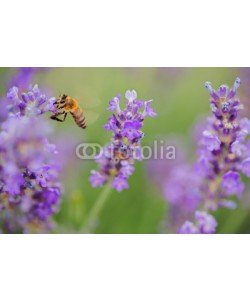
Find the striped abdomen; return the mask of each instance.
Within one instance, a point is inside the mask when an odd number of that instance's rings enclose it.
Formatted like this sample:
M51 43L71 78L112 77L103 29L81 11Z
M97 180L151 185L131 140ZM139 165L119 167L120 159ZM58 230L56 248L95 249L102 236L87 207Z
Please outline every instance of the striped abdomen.
M74 119L76 124L80 127L84 129L86 128L85 116L84 115L83 111L79 106L77 109L72 112L71 113Z

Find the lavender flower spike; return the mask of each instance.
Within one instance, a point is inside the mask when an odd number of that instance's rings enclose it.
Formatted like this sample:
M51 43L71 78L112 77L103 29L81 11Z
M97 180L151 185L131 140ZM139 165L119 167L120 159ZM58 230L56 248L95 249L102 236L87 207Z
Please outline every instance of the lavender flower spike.
M31 117L40 115L49 111L55 113L56 109L54 105L55 97L47 98L46 95L41 92L37 85L29 87L27 92L20 95L18 87L12 87L7 94L7 97L9 114L18 117L26 116Z
M138 100L136 91L132 90L133 91L126 91L125 97L127 99L125 108L122 110L120 106L121 96L119 95L115 96L109 103L108 110L114 112L104 127L108 131L112 131L112 139L110 143L104 147L103 151L97 156L96 161L99 165L99 171L91 171L90 182L93 187L102 186L110 180L112 181L112 187L119 192L129 187L128 183L128 179L134 171L134 164L136 160L141 160L141 151L140 144L144 134L141 130L145 119L147 116L154 117L157 115L151 107L151 100L148 101Z
M47 138L50 132L50 128L47 122L39 117L44 112L48 110L50 106L49 101L40 91L36 85L26 93L20 95L18 89L14 87L8 92L7 99L10 111L7 120L1 124L0 129L0 227L4 233L33 232L46 232L52 228L51 217L57 210L61 193L61 187L58 179L59 175L59 166L55 163L57 152L54 145L49 143Z
M199 224L195 226L198 232L207 231L211 233L215 230L216 223L212 216L205 215L210 211L214 211L223 206L232 209L236 207L236 203L229 198L236 195L240 199L244 189L244 185L240 178L242 173L250 178L250 153L247 138L250 133L250 120L240 117L239 112L243 107L235 94L240 85L240 79L237 77L231 90L225 85L220 86L218 90L214 90L209 82L205 83L205 86L211 96L210 105L213 115L208 119L205 130L198 146L198 152L199 156L196 165L196 172L202 179L203 184L199 188L202 193L203 202L202 205L203 215L196 211L195 218ZM181 233L190 232L193 227L188 223L184 223L180 230ZM201 219L205 225L200 229ZM211 228L208 230L203 228Z
M14 70L16 71L12 76L8 82L7 84L7 88L9 89L13 87L17 87L20 92L24 92L31 83L33 83L36 76L39 73L48 71L51 68L29 67L21 67ZM8 115L8 107L6 107L10 104L7 98L0 98L0 122L6 120L6 119Z

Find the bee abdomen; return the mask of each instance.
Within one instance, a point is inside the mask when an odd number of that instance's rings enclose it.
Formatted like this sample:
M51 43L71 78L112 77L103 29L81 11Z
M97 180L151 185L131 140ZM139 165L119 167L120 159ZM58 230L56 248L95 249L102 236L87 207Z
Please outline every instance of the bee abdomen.
M86 127L86 123L84 114L82 109L78 107L74 112L71 112L72 115L74 119L76 124L81 128L85 129Z

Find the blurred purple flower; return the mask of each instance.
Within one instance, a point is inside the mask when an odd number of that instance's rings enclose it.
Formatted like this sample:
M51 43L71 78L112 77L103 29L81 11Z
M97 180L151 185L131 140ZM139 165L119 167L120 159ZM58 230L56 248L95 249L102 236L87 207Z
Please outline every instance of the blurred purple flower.
M171 227L175 227L179 225L187 218L191 216L200 203L202 199L202 195L200 190L201 180L200 176L195 173L192 167L187 164L183 163L171 170L164 184L164 195L165 197L171 205L170 212Z
M216 228L217 226L217 222L213 216L204 211L196 211L195 214L195 223L189 222L191 221L186 221L182 226L179 231L179 233L184 234L195 234L199 233L204 234L210 234L215 233Z
M7 98L10 110L7 120L1 124L0 131L0 222L3 232L45 232L51 228L51 217L56 211L58 206L61 193L61 187L58 180L59 170L59 165L56 164L56 158L57 152L55 146L49 143L47 137L51 130L47 122L38 116L47 111L50 100L41 94L37 86L36 86L20 96L17 88L13 87L8 93Z
M46 71L50 68L34 67L19 67L21 68L17 68L16 73L13 75L8 84L8 88L13 87L11 86L16 86L21 90L25 90L30 84L34 83L33 81L35 76L37 73Z
M185 149L183 143L177 137L173 138L169 137L165 142L166 148L170 145L175 148L175 156L170 159L161 159L159 148L157 153L153 156L158 159L151 159L147 164L150 180L154 182L166 200L169 204L168 216L166 225L169 232L175 232L185 220L192 216L202 199L200 190L201 178L196 173L193 166L190 166L187 161L187 156L184 150Z
M17 68L14 74L10 79L7 84L7 88L8 90L12 88L13 87L17 87L19 91L24 92L34 81L35 76L40 72L46 72L51 68L47 68L35 67L37 68L29 67L19 67L21 68ZM5 96L4 98L0 98L0 122L6 120L6 119L8 115L9 107L8 108L9 102L8 100Z
M131 176L134 171L133 163L137 160L141 160L140 142L144 135L141 129L143 125L144 118L148 116L155 118L156 114L151 107L150 104L152 100L148 101L137 100L137 93L133 90L131 91L126 91L125 97L127 98L125 110L121 110L120 103L121 97L119 94L109 102L108 110L114 112L104 127L108 131L112 131L113 133L112 139L110 143L104 147L102 153L96 157L96 161L99 165L99 171L91 171L90 182L93 187L102 186L110 180L112 181L112 187L119 192L129 187L128 182L128 177Z
M185 222L179 230L179 233L182 234L194 234L199 233L199 231L196 225L193 223L189 221L185 221Z
M243 116L248 116L250 112L249 102L250 96L250 68L248 67L244 67L246 68L240 68L237 70L239 73L240 77L242 81L242 87L240 93L241 101L244 106L245 107L243 112L242 113Z

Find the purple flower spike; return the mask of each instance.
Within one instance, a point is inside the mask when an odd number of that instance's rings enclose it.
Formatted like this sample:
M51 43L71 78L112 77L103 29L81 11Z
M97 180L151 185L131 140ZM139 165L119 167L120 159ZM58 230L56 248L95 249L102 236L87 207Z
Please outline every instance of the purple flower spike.
M18 87L12 87L7 94L7 99L8 103L9 111L12 115L16 117L25 116L29 117L39 115L49 111L54 113L56 109L54 105L55 98L47 98L39 89L37 85L32 86L31 85L27 93L22 93L20 97Z
M208 213L210 210L214 211L221 207L225 207L229 209L236 209L236 202L227 198L233 196L241 197L244 190L244 185L241 179L241 172L250 178L250 144L247 139L250 133L250 121L246 118L240 119L239 112L243 107L236 96L236 92L240 85L240 79L236 78L233 86L230 90L226 85L221 85L217 91L213 89L211 83L207 82L205 86L211 96L210 105L213 115L207 122L205 130L202 137L199 136L199 140L198 158L195 169L200 178L202 183L196 188L201 192L201 196L204 200L202 204L203 212L197 211L193 217L194 222L192 224L197 228L199 233L214 233L217 225L216 220ZM190 228L190 223L185 223L181 228L180 232L185 233L189 230L184 228Z
M144 122L144 118L148 116L155 118L156 114L150 106L151 101L146 101L138 100L136 91L132 90L133 91L126 91L125 97L127 99L125 108L122 110L120 106L120 95L113 98L109 103L109 108L107 109L115 113L109 118L108 123L103 126L108 131L113 131L112 141L102 149L103 151L97 156L96 161L99 165L99 171L91 171L90 182L93 187L97 187L102 186L110 180L113 188L119 192L129 187L128 183L128 179L133 173L135 169L134 164L136 160L141 160L141 149L140 144L144 134L141 130ZM144 105L144 111L142 108Z
M34 81L35 76L39 73L47 72L51 68L40 68L26 67L22 67L16 69L14 74L9 81L7 85L7 89L13 89L8 94L8 98L4 98L0 99L0 122L5 121L8 116L8 113L11 105L9 97L10 98L12 97L13 102L15 102L13 96L18 95L18 91L21 92L26 91L27 89ZM15 104L20 105L20 110L24 110L24 105L23 103L19 103L19 99L17 98L16 97L17 103ZM26 98L22 100L24 101L28 100ZM15 89L12 88L15 87Z
M47 137L50 131L50 128L47 122L37 116L45 112L43 106L47 98L41 94L37 85L22 96L18 93L18 89L14 87L8 92L7 99L9 103L10 111L6 120L0 126L0 226L4 233L33 232L46 232L52 228L51 218L57 210L61 193L61 186L58 179L60 168L55 162L57 153L55 146L49 143Z

